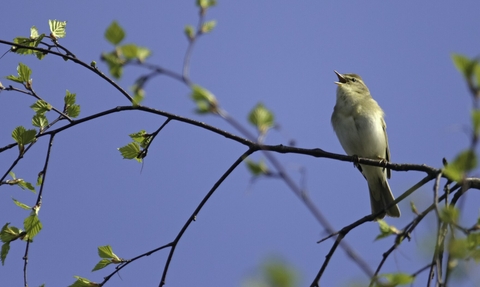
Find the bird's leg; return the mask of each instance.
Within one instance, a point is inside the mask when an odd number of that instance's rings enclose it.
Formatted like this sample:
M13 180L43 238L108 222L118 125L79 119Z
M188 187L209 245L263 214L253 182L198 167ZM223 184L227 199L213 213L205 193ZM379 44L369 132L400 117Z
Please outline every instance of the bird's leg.
M352 155L354 168L359 168L360 170L359 159L358 155Z

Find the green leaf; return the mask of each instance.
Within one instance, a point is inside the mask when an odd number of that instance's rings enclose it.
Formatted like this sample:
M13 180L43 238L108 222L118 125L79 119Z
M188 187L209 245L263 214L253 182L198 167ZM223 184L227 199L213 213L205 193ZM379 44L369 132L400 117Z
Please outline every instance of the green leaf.
M22 126L18 126L20 127L15 128L13 132L12 133L12 138L20 145L25 145L30 143L34 141L35 140L36 130L32 129L33 130L27 130Z
M396 227L388 225L385 220L378 220L379 227L380 229L380 234L374 239L376 240L387 237L391 235L397 234L401 234L400 233Z
M12 199L16 205L22 208L22 209L29 210L31 209L31 207L25 204L20 202L17 200L13 198Z
M13 226L9 226L10 223L6 223L2 228L0 232L0 240L5 243L7 243L15 240L18 239L22 232L23 231Z
M415 277L405 273L392 273L388 274L383 274L379 276L385 278L386 278L388 282L387 286L392 287L400 285L406 285L410 284L414 281Z
M472 123L474 132L476 136L478 136L480 132L480 110L472 110L471 113Z
M57 39L60 38L62 38L66 36L66 32L65 30L67 22L66 21L50 20L49 19L49 24L51 33L51 37L52 36Z
M38 32L37 28L34 26L33 25L30 29L30 37L31 39L35 39L38 38L39 35Z
M39 186L41 185L43 181L43 177L44 173L42 172L41 172L38 174L37 181L36 185Z
M268 168L264 160L260 160L258 163L250 160L251 159L246 159L245 162L249 171L251 172L253 176L256 176L268 174L269 172Z
M37 114L32 118L32 122L33 126L39 127L39 128L43 130L47 125L48 127L48 120L45 116L44 114Z
M280 261L274 260L276 261L272 260L263 265L263 270L266 281L266 286L287 287L293 287L297 285L297 278L296 273L293 269L289 267L284 263Z
M113 251L110 245L106 245L104 246L99 246L98 249L98 254L100 258L118 258L113 252Z
M6 79L19 83L23 83L22 79L16 76L12 75L8 75L7 77L6 75Z
M140 132L130 134L129 137L136 142L141 143L145 140L147 133L145 130L138 131Z
M80 112L80 106L75 104L72 105L67 107L66 114L72 118L75 118L79 116Z
M196 5L204 9L214 6L218 3L217 2L216 0L197 0Z
M126 44L119 47L122 54L126 59L131 60L137 58L137 56L138 50L136 45L134 44Z
M151 52L149 48L137 46L137 52L136 56L139 61L142 62L151 55Z
M65 108L64 112L69 116L73 118L75 118L79 116L80 112L80 106L76 104L75 105L76 99L76 94L74 93L70 93L67 89L66 91L66 95L64 99L65 104Z
M110 53L102 53L102 59L106 62L109 67L109 71L111 75L117 79L118 79L122 76L123 70L122 66L123 68L124 61L118 57L117 53L114 52Z
M117 21L113 21L110 25L106 30L104 35L107 41L109 41L111 44L116 45L120 43L124 38L125 37L125 33L121 26L119 25Z
M32 44L35 40L29 38L23 37L15 37L13 41L14 43L26 46L32 46ZM11 51L18 54L25 55L32 54L33 51L31 49L16 47L18 46L12 46L11 49Z
M193 40L195 37L195 28L191 25L186 25L185 29L184 30L185 35L186 35L189 40Z
M31 70L29 67L22 63L19 63L18 67L17 68L18 75L21 80L26 83L27 82L30 80L31 74Z
M255 107L249 114L249 115L248 119L250 123L256 127L260 134L265 134L274 124L274 116L272 112L265 108L265 107L262 103L258 103Z
M141 159L138 159L140 152L141 151L138 143L132 142L118 149L122 155L124 159L137 159L137 161L141 162Z
M440 218L443 222L451 224L451 223L455 223L458 221L459 215L459 211L456 207L451 205L448 205L440 211Z
M153 137L144 130L140 130L142 131L128 135L137 143L139 143L141 148L146 148L146 147L151 140L152 138Z
M71 285L67 286L70 287L93 287L100 286L99 284L92 282L89 280L85 278L78 276L74 276L77 280Z
M469 149L463 151L459 154L457 156L452 163L450 163L445 167L443 171L446 176L457 182L461 182L466 173L472 170L477 167L477 156L475 152Z
M212 31L215 27L216 25L216 21L214 20L210 20L212 21L208 21L203 24L201 28L201 32L204 33L208 33Z
M469 251L469 246L468 241L464 238L455 238L451 240L450 241L448 245L448 250L450 254L453 258L461 259L465 259L468 257Z
M10 171L9 174L13 179L16 179L15 173L12 171Z
M471 60L467 57L463 55L457 54L452 54L452 59L457 69L462 73L465 78L466 79L470 79L471 76L474 70L477 63L475 60Z
M66 106L73 105L75 104L76 100L76 93L72 93L68 91L70 90L66 90L66 94L64 98L64 102Z
M34 54L35 52L36 57L40 60L41 60L47 55L42 52L35 51Z
M24 222L24 227L27 234L28 239L31 240L39 233L42 228L42 225L34 211L32 214L25 219Z
M10 242L7 242L3 244L1 248L1 252L0 256L2 264L3 265L4 265L6 258L7 255L9 251L10 247Z
M218 106L217 101L215 97L211 92L206 89L202 87L197 85L193 85L192 88L192 92L191 97L197 105L197 112L202 113L210 112L214 113L218 112Z
M6 77L7 79L20 83L27 84L30 80L31 73L31 69L27 66L22 63L19 63L18 67L17 65L17 70L18 76L10 75Z
M26 189L31 191L35 193L36 192L35 189L31 183L27 182L22 179L18 180L16 181L18 181L17 184L20 187L24 190Z
M100 260L92 270L92 272L95 271L102 269L111 264L113 262L109 259L103 259L101 260Z
M43 114L51 110L52 108L52 106L48 103L42 100L37 100L35 103L30 106L36 113L37 114Z
M145 94L145 90L140 86L136 84L132 86L131 89L133 92L134 93L132 105L134 106L138 106L144 100Z

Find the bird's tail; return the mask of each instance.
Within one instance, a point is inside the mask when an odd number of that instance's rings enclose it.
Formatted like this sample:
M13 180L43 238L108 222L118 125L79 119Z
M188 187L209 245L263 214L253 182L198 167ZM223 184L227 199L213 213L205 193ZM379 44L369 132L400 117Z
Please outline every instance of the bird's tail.
M369 180L369 186L371 206L372 214L375 214L383 210L388 206L395 201L395 199L392 193L386 178L383 176L379 177L377 181L371 182ZM381 219L385 217L385 214L392 217L400 217L400 208L396 204L391 207L379 215L376 219Z

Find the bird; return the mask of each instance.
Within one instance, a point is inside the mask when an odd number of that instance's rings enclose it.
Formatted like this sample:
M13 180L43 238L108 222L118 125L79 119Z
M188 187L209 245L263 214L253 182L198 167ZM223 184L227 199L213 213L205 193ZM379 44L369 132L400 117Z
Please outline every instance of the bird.
M380 160L390 162L390 153L383 110L372 97L369 90L359 75L355 74L344 74L334 71L338 78L336 96L336 103L332 114L331 121L333 128L340 143L347 155ZM363 164L355 164L367 181L369 190L372 215L379 213L375 220L383 219L387 215L391 217L400 217L401 213L399 208L396 204L386 209L395 199L387 180L391 175L389 169L382 167L371 166Z

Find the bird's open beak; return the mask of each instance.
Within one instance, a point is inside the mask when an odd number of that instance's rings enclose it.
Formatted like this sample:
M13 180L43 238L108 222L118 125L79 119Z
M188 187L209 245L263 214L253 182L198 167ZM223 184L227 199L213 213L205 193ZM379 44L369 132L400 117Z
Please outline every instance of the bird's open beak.
M336 84L339 86L340 86L345 83L346 83L346 80L343 75L338 72L335 69L334 71L336 74L338 78L338 82L333 82Z

